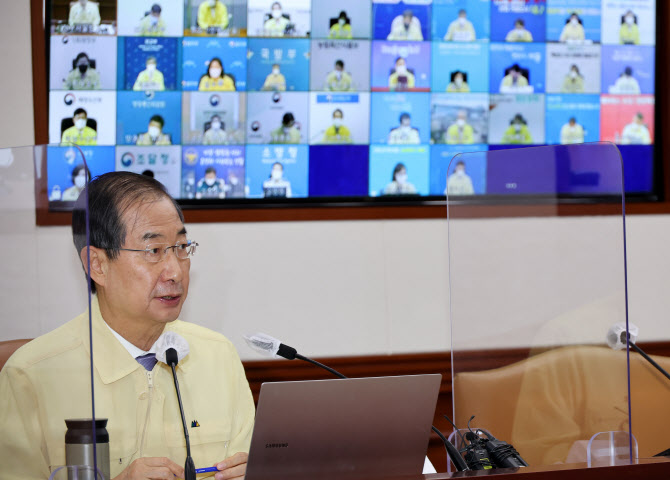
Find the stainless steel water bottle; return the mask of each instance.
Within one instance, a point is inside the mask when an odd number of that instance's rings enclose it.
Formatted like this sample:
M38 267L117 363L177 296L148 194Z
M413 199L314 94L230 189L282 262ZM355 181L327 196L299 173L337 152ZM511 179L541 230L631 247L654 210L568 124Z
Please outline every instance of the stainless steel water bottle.
M65 453L67 465L87 465L94 466L97 462L97 468L103 475L105 480L110 480L109 434L106 429L107 419L95 418L95 435L93 431L93 423L92 419L65 419L67 430L65 437ZM93 472L78 476L80 480L99 480L94 478ZM95 456L96 462L94 462L94 444L95 446Z

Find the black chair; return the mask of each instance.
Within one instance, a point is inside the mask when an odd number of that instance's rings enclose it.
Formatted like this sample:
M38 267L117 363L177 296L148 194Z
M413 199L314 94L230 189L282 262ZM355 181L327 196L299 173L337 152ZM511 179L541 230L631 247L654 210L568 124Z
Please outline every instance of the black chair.
M95 69L96 67L96 60L94 59L89 58L89 63L90 67ZM76 60L77 59L73 59L72 62L72 70L77 69Z
M457 73L461 73L462 74L464 83L467 83L468 79L468 74L465 72L458 70L459 71L454 71L450 73L450 81L453 82Z
M72 117L67 118L63 118L61 121L61 137L65 130L74 126L74 122ZM97 121L91 118L87 118L86 126L89 127L97 132Z

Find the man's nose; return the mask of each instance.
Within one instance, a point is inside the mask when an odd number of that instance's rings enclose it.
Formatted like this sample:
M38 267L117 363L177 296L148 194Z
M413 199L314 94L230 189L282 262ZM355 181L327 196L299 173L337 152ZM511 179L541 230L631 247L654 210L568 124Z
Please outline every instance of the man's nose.
M168 281L173 281L178 282L182 280L183 271L181 263L188 260L182 260L177 257L175 249L171 248L167 251L163 261L163 270L161 275L163 280Z

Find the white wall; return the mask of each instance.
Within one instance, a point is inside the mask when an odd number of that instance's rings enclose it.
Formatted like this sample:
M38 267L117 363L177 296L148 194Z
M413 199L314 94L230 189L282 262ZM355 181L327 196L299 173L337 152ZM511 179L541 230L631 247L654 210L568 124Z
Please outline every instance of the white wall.
M202 246L192 264L191 292L182 317L226 333L238 346L242 358L255 358L241 341L240 334L260 330L280 337L309 355L329 356L445 350L450 346L447 235L447 220L304 222L240 224L195 224L188 227ZM548 328L563 335L569 326L583 332L583 338L599 340L622 304L619 225L613 217L462 220L452 229L452 240L458 241L459 253L451 268L458 294L454 301L454 312L466 326L455 331L460 346L489 347L545 341ZM67 227L34 227L33 207L28 200L20 214L0 204L0 243L8 247L0 256L0 306L0 339L35 336L79 314L86 306L85 285ZM670 232L670 216L636 216L628 218L628 240L630 319L641 327L641 338L648 340L670 339L668 279L670 256L665 251ZM0 147L33 143L32 86L28 0L4 3L0 21L0 55L3 65L12 65L13 75L0 76L4 108L0 140Z

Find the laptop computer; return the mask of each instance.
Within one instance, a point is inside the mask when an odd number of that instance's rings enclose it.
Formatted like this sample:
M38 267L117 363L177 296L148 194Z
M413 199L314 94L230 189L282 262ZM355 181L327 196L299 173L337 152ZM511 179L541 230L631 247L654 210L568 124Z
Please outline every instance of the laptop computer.
M343 479L385 477L421 474L423 467L441 381L441 374L267 383L262 383L246 473L246 480L318 478L334 478Z

